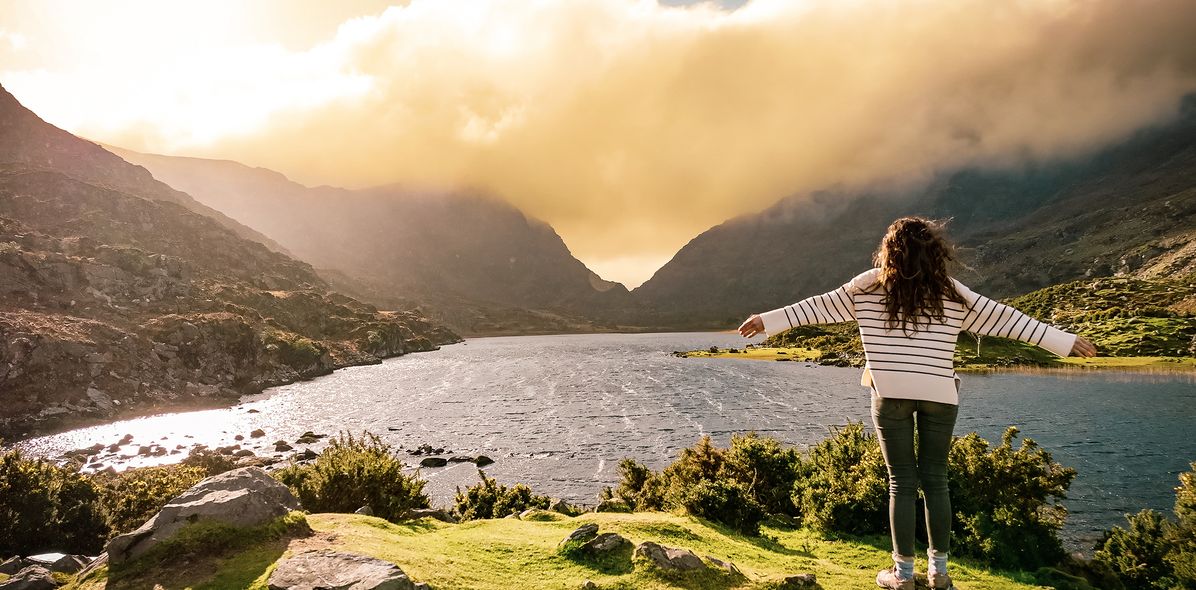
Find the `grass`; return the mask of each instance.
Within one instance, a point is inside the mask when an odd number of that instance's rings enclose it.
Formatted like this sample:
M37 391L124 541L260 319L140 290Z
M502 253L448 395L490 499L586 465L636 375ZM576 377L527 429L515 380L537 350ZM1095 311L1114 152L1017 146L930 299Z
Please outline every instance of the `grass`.
M887 537L826 539L803 529L765 528L762 537L746 537L700 519L661 513L588 513L573 519L529 521L513 519L480 520L454 525L428 519L398 525L369 516L342 514L312 514L306 520L315 533L305 537L263 540L228 557L210 557L200 561L163 562L151 576L110 582L103 571L86 582L68 588L151 588L157 583L165 590L186 588L203 589L263 588L276 560L287 554L311 548L329 548L377 557L397 564L414 580L428 583L435 589L503 590L545 588L578 588L589 579L601 588L654 590L668 588L765 590L787 575L813 571L823 589L858 590L873 589L875 572L890 563ZM699 574L663 576L626 552L610 562L596 563L558 553L557 544L574 528L588 522L598 523L601 532L618 532L635 543L654 541L668 546L687 548L702 556L712 556L735 563L744 575L739 578L715 569ZM964 590L1036 590L1031 573L993 571L965 561L954 564L954 576Z

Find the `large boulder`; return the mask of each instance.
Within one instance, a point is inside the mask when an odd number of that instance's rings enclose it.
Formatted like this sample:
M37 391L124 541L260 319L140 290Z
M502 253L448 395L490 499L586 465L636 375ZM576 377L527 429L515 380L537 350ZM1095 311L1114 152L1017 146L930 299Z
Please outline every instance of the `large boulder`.
M631 548L631 541L622 536L617 533L610 532L600 534L586 542L579 549L580 552L595 557L602 557L608 555L617 554L621 551Z
M672 571L686 571L706 568L705 563L695 554L690 550L666 547L653 542L644 542L637 546L634 552L635 556L644 558L653 565L662 569Z
M558 545L564 548L564 546L588 542L597 536L599 527L594 523L589 523L581 526L574 530L564 539Z
M399 567L389 562L361 555L325 550L316 550L300 553L280 561L268 579L269 590L319 590L326 589L349 590L415 590L415 585Z
M27 562L33 565L38 565L46 568L53 572L57 572L69 574L75 574L92 561L92 558L80 555L71 555L59 553L49 553L26 557Z
M50 571L43 567L34 565L24 568L0 584L0 590L52 590L59 587L58 582L54 580Z
M22 558L18 556L9 558L0 563L0 574L10 575L15 574L26 567L27 565Z
M135 531L115 537L107 545L109 563L116 565L137 557L163 541L168 540L186 525L203 521L213 522L235 527L251 527L264 524L299 508L299 504L288 488L259 467L244 467L213 476L201 481L171 501L157 514Z

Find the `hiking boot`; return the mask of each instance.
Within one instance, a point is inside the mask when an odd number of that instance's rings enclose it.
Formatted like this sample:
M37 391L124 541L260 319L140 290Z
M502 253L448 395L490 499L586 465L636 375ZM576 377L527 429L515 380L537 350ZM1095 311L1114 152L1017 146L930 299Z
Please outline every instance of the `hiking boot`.
M877 574L876 582L879 587L891 590L915 590L915 582L913 578L905 579L901 579L897 573L897 566L894 565L889 568L881 571Z
M945 574L933 573L928 575L928 579L929 587L933 590L956 590L949 575Z

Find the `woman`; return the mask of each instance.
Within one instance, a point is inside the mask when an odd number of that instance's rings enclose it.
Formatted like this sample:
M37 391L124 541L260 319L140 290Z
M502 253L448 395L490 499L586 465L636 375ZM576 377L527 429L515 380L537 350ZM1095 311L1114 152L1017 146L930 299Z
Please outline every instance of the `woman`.
M977 294L948 275L947 264L953 259L951 245L941 236L939 223L917 217L904 217L891 223L873 259L877 268L864 272L837 289L772 311L749 317L738 329L745 338L762 333L774 334L800 325L857 321L867 361L861 383L872 389L872 417L889 475L889 509L894 565L878 573L877 584L884 589L914 590L915 502L919 483L924 495L929 543L927 572L932 589L953 589L947 568L951 529L951 511L947 477L947 459L958 408L958 378L953 369L953 354L959 331L1013 338L1037 345L1058 355L1095 356L1096 350L1090 341L1037 321L1009 307Z

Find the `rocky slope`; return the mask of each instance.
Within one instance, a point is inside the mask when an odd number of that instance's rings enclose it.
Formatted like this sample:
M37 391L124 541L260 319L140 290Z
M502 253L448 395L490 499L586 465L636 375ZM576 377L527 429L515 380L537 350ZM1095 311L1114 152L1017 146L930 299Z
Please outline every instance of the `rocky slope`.
M965 170L942 174L927 186L911 192L876 191L866 195L831 191L783 200L767 210L729 221L700 234L632 295L646 316L679 328L735 326L747 313L768 309L838 286L856 271L870 267L870 256L888 223L898 215L915 214L952 218L950 234L959 242L962 261L972 268L957 271L959 278L982 292L1001 298L1076 279L1123 274L1164 277L1196 270L1196 98L1187 99L1173 123L1140 132L1128 140L1081 159L1032 165L1018 170Z
M406 308L422 304L428 313L466 334L482 334L612 330L611 323L595 320L628 305L630 296L623 285L603 280L573 256L551 226L487 195L464 191L423 191L397 185L361 190L303 186L274 171L249 167L235 162L143 154L112 147L117 154L152 171L154 175L192 195L204 203L261 232L317 268L337 286L385 307Z
M6 438L98 420L184 406L220 404L265 387L456 341L459 337L412 312L387 313L335 292L307 265L245 237L256 234L150 177L148 172L40 120L0 88L0 389L5 403L0 410L0 437Z

